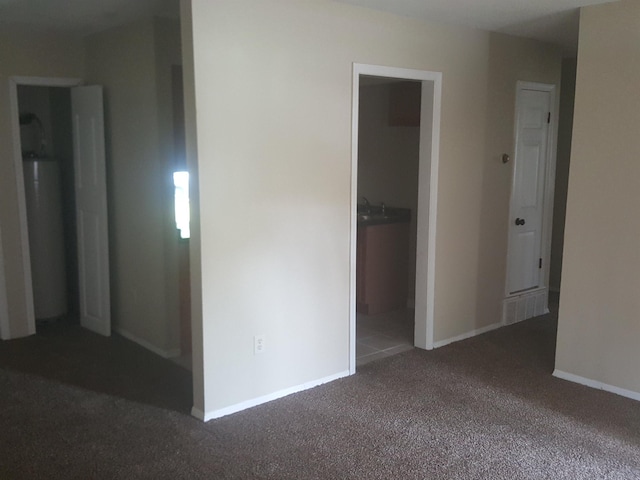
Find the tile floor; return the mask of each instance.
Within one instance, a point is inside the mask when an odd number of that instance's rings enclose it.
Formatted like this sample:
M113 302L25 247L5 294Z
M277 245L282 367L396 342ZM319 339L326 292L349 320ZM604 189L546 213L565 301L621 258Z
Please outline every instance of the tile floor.
M356 365L360 366L377 359L394 355L412 349L414 342L414 309L403 309L389 313L374 315L357 314L356 333Z

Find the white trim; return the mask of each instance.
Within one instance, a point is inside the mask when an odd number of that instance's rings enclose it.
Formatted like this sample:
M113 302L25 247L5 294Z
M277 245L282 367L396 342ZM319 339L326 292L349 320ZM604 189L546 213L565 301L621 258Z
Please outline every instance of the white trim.
M84 81L80 78L68 77L53 77L21 76L13 76L9 79L19 85L50 87L71 87L83 85Z
M531 289L513 293L508 295L507 294L507 298L511 298L528 295L533 293L537 293L549 290L545 287L537 287Z
M542 256L543 260L542 267L543 286L547 288L547 299L550 280L552 236L554 199L555 197L555 184L557 157L558 115L559 108L557 104L560 98L556 94L557 89L555 85L548 85L550 93L550 121L549 146L550 150L546 172L545 187L543 205L542 240L543 238ZM538 88L542 88L540 84L534 83L530 83L526 85L534 85ZM548 299L546 305L548 308Z
M625 389L593 380L556 369L552 372L554 377L583 385L589 387L605 391L635 400L640 402L640 392Z
M350 375L350 371L345 371L296 386L288 388L269 394L249 400L220 409L209 412L203 412L193 406L191 414L195 417L205 422L235 413L296 393L316 387L323 384L331 382Z
M435 278L435 253L439 154L442 84L442 73L418 70L353 63L351 181L350 255L350 291L349 295L350 325L349 371L353 374L356 370L356 272L357 226L358 136L359 95L360 75L367 75L390 78L399 78L424 82L433 82L433 98L422 97L422 107L427 102L432 102L432 122L421 121L420 177L419 181L418 232L417 245L426 245L426 255L418 255L416 262L416 325L415 346L425 349L433 349ZM421 139L430 138L430 151L425 149ZM420 228L426 224L427 228Z
M6 279L4 265L4 260L2 242L2 230L0 225L0 339L3 340L11 338L8 308L8 303L6 287Z
M9 78L11 129L16 186L20 236L21 242L22 267L24 279L24 297L26 318L22 320L27 322L27 333L30 335L35 334L35 318L29 240L26 207L26 196L25 191L19 125L19 114L18 95L17 91L18 81L14 78Z
M503 326L502 322L498 322L481 328L470 331L460 335L436 342L434 343L433 348L439 348L447 345L453 343L471 338L491 331L502 327Z
M148 350L166 359L177 357L181 356L181 351L179 348L175 349L167 350L162 349L139 337L121 328L115 328L114 331L123 337L129 340L134 342Z
M27 331L29 335L36 334L30 251L26 207L26 203L19 124L18 85L23 85L47 87L71 87L80 85L84 82L79 78L30 77L14 76L9 78L10 116L14 166L16 183L18 207L20 239L22 254L22 265L24 277L24 283L26 318L17 320L26 322Z

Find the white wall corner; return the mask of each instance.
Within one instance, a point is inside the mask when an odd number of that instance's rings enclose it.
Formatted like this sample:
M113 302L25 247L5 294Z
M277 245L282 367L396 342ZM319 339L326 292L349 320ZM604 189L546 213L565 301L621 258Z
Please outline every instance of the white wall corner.
M206 422L212 418L207 418L204 412L196 407L192 407L191 411L191 415L196 418L204 422Z
M556 369L553 371L553 376L560 379L583 385L588 387L605 391L628 398L638 401L640 401L640 392L625 389L576 375Z

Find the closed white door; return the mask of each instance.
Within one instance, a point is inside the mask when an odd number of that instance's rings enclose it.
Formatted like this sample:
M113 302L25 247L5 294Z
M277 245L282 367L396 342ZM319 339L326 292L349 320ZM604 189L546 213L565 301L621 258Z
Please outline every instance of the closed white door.
M80 322L83 327L106 336L111 335L109 268L107 212L106 177L104 134L103 96L102 87L97 86L71 88L76 198L80 307Z
M548 159L548 143L551 112L551 93L547 91L520 89L518 93L518 108L516 122L516 149L514 163L514 174L511 204L509 253L508 258L508 293L513 294L541 286L542 252L542 234L544 207L545 178Z

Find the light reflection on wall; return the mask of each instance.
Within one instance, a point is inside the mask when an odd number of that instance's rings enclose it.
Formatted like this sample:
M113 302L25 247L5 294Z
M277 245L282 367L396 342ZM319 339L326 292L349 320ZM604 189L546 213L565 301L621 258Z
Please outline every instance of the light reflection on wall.
M180 237L184 239L190 238L190 216L189 193L189 173L186 171L178 171L173 174L175 193L174 191L175 214L176 227L180 231Z

